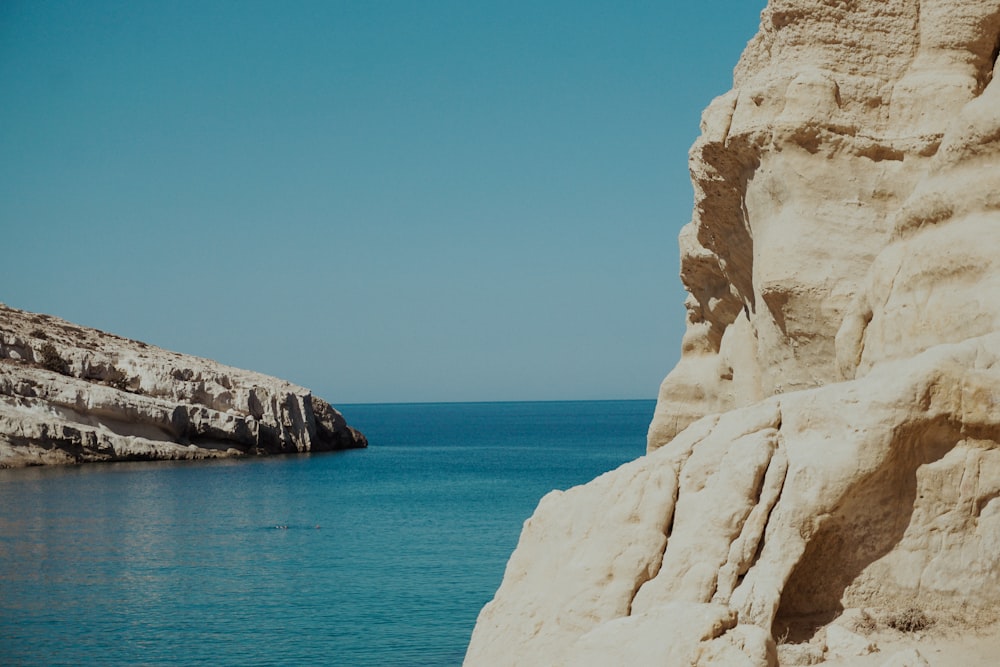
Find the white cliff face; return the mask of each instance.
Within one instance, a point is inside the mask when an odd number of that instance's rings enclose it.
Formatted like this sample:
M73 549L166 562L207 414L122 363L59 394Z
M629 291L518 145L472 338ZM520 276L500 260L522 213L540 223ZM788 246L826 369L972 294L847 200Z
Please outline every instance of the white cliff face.
M54 463L151 459L180 459L328 450L366 446L364 436L348 426L340 413L302 388L278 379L165 350L46 316L12 309L0 304L0 467Z
M1000 22L998 2L901 0L839 3L787 0L771 3L762 14L761 26L736 69L734 90L715 100L703 115L702 134L691 150L690 168L696 195L693 219L681 233L681 277L687 289L688 326L680 362L663 383L648 445L655 450L699 416L746 405L773 395L818 386L843 378L834 341L843 322L851 321L853 345L859 346L866 303L854 304L876 259L906 229L916 229L927 219L943 220L996 208L995 155L988 135L996 120L996 86L991 86ZM979 334L990 329L972 303L945 297L951 312L982 318ZM905 337L910 352L920 347L911 331L884 332L878 322L867 338ZM974 331L959 325L953 340L971 336ZM928 345L939 339L939 327L929 327ZM885 257L878 260L883 274L892 274ZM916 318L940 304L909 311ZM933 252L940 242L930 239L927 248Z
M876 648L858 627L898 624L900 610L916 609L960 633L1000 612L1000 89L994 77L1000 38L1000 1L774 0L762 14L761 27L736 68L734 89L709 105L690 159L696 195L693 221L681 232L682 278L688 290L688 326L680 362L663 383L645 457L578 488L545 497L527 524L494 600L482 610L467 655L467 665L777 665L855 658Z

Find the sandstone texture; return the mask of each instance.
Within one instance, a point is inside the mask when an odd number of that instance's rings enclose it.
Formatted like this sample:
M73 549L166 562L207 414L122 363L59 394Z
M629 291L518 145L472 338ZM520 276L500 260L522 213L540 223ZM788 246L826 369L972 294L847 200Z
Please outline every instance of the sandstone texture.
M980 665L953 637L981 638L1000 613L1000 81L1000 0L771 0L735 71L733 90L710 103L689 160L695 195L693 219L681 232L681 277L689 294L682 358L662 384L645 456L583 486L547 495L527 522L496 596L481 613L467 652L466 665L789 665L805 664Z
M13 309L0 304L0 467L105 461L209 458L334 450L367 446L364 435L347 425L341 413L303 388L269 376L225 366L209 360L183 355L47 316Z

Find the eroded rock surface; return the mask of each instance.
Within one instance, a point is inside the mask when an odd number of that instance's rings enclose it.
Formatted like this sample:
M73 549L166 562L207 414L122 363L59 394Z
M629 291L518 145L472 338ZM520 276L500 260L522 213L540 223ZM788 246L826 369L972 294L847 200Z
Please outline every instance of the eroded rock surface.
M992 84L1000 25L1000 4L993 0L900 0L839 2L779 0L763 11L760 29L735 69L735 89L713 101L702 117L702 134L690 151L690 167L696 195L693 218L681 233L681 277L687 290L688 327L679 364L664 381L648 444L659 447L700 416L749 404L772 395L823 385L844 378L845 366L868 365L887 355L906 356L941 341L949 328L952 341L993 330L997 299L980 303L956 284L970 276L984 294L997 287L992 256L998 233L991 221L998 210L997 117L1000 89ZM908 265L894 287L887 284L897 275L896 258L909 256ZM939 320L918 327L924 315ZM942 242L955 248L948 254L940 252ZM890 310L874 319L873 307ZM930 253L917 259L911 251Z
M910 614L961 634L995 620L1000 607L1000 83L995 80L1000 39L1000 0L771 0L735 72L735 88L709 105L689 160L696 194L693 219L680 234L688 323L681 360L662 385L644 457L579 488L547 495L527 523L495 598L482 610L467 653L466 665L776 665L871 659L879 647L867 637L876 630L920 634L901 619Z
M0 304L0 467L96 461L209 458L293 452L324 451L361 447L368 443L361 433L347 425L341 414L307 390L275 378L218 364L209 360L183 355L47 316L13 309Z

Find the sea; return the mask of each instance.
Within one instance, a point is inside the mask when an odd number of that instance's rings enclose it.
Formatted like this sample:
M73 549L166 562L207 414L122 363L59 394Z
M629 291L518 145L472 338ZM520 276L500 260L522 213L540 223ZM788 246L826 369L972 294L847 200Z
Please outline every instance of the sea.
M369 449L320 454L217 461L126 463L0 470L0 665L235 665L460 666L479 611L494 595L523 524L544 494L583 483L643 454L654 400L620 401L344 405L338 409L369 438Z

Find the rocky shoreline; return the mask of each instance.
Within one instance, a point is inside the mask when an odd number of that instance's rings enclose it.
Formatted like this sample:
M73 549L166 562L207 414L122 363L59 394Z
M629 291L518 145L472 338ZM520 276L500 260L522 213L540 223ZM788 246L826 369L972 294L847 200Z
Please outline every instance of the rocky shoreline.
M200 459L328 451L367 447L366 436L348 425L339 412L304 388L266 375L222 365L211 360L184 355L49 316L22 311L0 304L0 467L121 461Z

